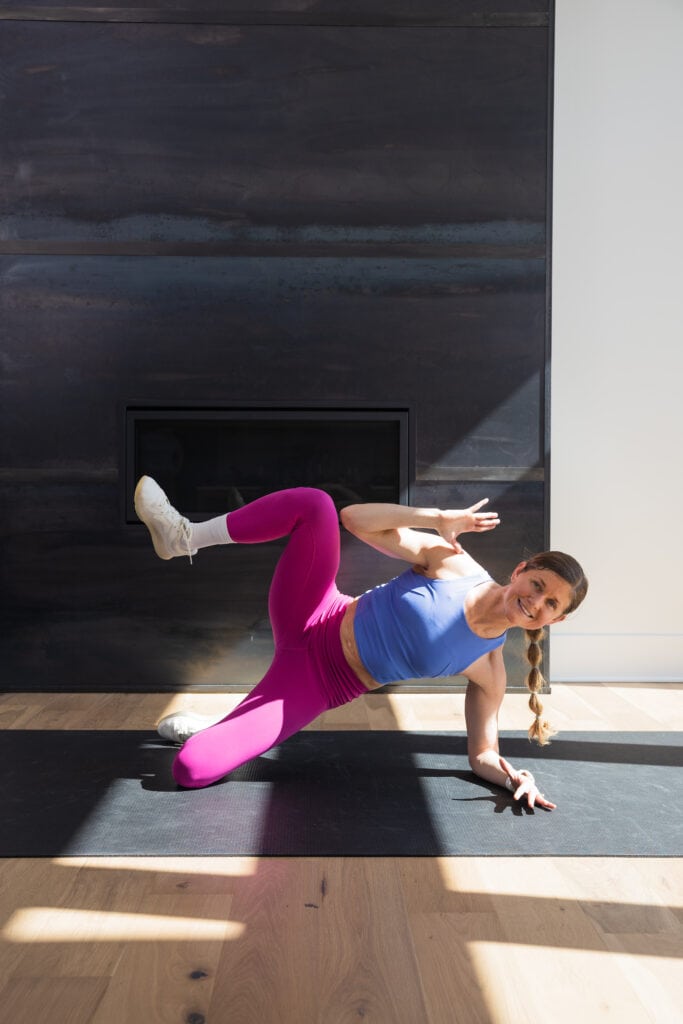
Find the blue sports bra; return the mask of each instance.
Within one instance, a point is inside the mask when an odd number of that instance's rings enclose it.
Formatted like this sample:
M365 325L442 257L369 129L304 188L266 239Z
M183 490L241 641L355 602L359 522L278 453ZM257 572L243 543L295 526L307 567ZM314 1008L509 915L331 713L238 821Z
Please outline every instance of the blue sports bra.
M362 595L357 605L354 622L354 632L359 655L365 667L377 682L385 683L413 678L432 678L458 674L484 654L502 646L506 638L506 632L490 640L480 637L472 631L466 620L464 606L466 596L472 588L490 580L490 576L483 572L474 576L452 579L433 579L425 577L411 568L388 582L380 585Z

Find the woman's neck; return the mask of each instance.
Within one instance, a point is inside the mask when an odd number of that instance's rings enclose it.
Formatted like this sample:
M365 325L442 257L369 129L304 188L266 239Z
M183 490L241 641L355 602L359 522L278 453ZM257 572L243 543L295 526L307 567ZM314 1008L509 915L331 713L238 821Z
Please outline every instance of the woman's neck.
M473 632L482 637L488 639L495 638L507 630L510 625L504 610L504 601L505 587L491 581L472 588L468 594L465 603L465 614L468 625Z

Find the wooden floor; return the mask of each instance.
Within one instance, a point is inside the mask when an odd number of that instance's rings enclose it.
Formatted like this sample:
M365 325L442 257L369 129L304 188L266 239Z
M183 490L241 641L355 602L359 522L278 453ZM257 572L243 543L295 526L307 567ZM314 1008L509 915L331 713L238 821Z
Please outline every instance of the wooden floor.
M0 1021L15 1024L364 1024L589 1024L596 1022L676 1024L683 1021L683 861L670 859L484 858L400 859L168 858L91 858L0 861ZM161 715L182 705L210 713L237 702L237 696L35 695L0 696L0 729L150 728ZM680 730L683 726L683 686L556 685L546 703L556 725L566 730ZM314 728L463 729L463 698L458 695L382 695L357 701L315 722ZM529 720L524 695L508 695L500 722L502 730L524 728Z

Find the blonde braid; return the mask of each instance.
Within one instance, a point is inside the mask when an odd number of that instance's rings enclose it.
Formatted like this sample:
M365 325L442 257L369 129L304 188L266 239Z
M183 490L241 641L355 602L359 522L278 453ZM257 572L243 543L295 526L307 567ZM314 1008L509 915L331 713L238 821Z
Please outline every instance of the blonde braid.
M542 659L542 651L540 643L544 635L542 628L535 630L526 630L528 644L526 653L527 659L531 667L526 679L526 685L530 692L529 706L535 717L528 734L530 740L535 740L541 745L546 745L550 742L550 738L558 732L542 717L543 707L537 695L542 689L545 681L539 667Z

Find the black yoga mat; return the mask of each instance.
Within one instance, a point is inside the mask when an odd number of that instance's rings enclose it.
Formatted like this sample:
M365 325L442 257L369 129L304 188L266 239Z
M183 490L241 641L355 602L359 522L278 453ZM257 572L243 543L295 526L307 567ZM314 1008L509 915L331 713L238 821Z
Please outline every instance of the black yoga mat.
M510 794L475 777L468 767L464 734L385 732L302 732L205 790L181 790L172 779L171 764L177 748L165 744L152 733L112 731L4 731L2 741L0 857L34 857L64 855L479 856L681 856L683 852L683 808L681 796L681 733L567 733L541 751L520 733L503 734L500 749L513 763L533 770L542 790L559 806L554 812L530 811L514 802Z

